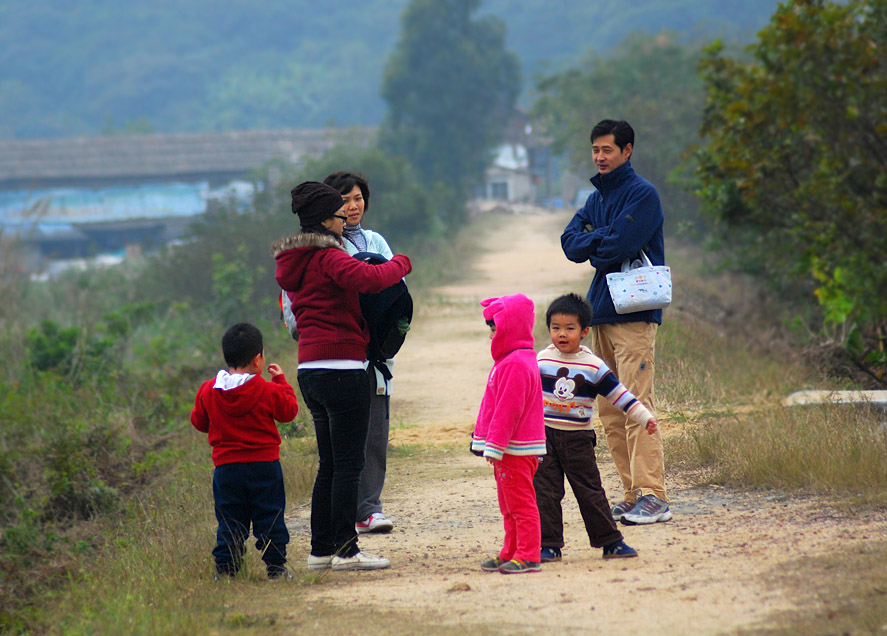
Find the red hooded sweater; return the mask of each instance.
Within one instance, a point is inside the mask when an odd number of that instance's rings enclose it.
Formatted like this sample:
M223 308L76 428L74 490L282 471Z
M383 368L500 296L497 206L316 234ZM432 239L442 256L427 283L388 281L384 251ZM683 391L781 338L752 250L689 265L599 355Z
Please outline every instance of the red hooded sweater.
M342 359L364 361L370 334L360 309L359 293L377 293L396 283L412 271L409 258L398 253L385 263L374 265L354 259L334 237L320 234L303 233L298 235L279 240L271 246L277 262L276 279L282 289L292 293L293 308L299 334L298 363L320 360Z
M191 422L198 431L208 434L208 440L212 448L212 458L215 466L231 463L242 463L278 460L281 440L275 421L290 422L297 416L298 406L293 388L288 384L282 373L267 381L260 375L256 375L241 385L230 389L214 388L218 379L204 381L197 394L194 408L191 413Z

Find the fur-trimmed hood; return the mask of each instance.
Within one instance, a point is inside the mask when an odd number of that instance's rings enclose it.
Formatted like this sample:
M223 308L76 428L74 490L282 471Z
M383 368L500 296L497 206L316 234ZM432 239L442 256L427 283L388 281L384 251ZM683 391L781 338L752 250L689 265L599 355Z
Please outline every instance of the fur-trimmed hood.
M297 248L310 248L321 249L330 247L334 247L345 250L344 246L332 236L324 234L310 233L301 233L294 236L286 237L278 240L271 244L272 255L276 257L281 253L287 250Z
M277 279L282 288L289 291L294 291L304 286L306 273L312 268L311 262L329 248L338 249L347 254L343 245L332 236L314 233L301 233L294 236L283 238L273 243L271 249L278 264L278 274L282 271L288 272L284 280ZM313 268L316 273L318 268Z
M386 263L374 265L352 258L335 236L305 232L277 241L271 246L276 262L275 278L279 286L286 291L291 302L299 334L299 363L320 360L365 360L369 333L360 308L359 293L378 293L399 281L411 271L411 263L405 255L396 254Z

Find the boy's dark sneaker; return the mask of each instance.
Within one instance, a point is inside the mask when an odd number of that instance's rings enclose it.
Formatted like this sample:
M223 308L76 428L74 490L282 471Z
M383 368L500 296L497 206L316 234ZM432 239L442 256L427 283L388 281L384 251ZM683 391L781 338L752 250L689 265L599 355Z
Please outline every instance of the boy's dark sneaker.
M499 570L499 566L505 562L499 557L497 556L481 563L481 570L488 572L494 572Z
M628 558L637 557L638 555L637 551L626 544L624 541L621 540L603 547L603 559Z
M284 566L276 566L267 568L267 576L269 581L284 581L293 579L292 573Z
M645 525L660 522L665 522L671 520L673 516L666 502L651 494L642 496L632 510L623 514L621 520L624 525Z
M531 573L541 571L541 562L536 562L526 561L519 559L513 559L500 565L498 571L503 574L508 574Z
M624 500L611 508L611 513L613 517L614 521L619 522L624 514L630 511L636 504Z
M561 561L562 557L562 553L560 548L552 547L543 547L541 550L541 555L540 559L542 563L549 562L554 562Z
M234 579L237 574L238 570L235 566L228 564L216 565L216 571L213 576L213 581L228 580Z

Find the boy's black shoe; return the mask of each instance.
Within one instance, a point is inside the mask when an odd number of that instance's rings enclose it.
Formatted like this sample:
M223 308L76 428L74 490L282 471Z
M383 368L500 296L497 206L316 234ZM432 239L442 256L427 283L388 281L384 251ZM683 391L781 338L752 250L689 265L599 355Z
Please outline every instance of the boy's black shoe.
M637 551L626 544L624 541L621 540L603 547L603 559L628 558L637 557L638 555Z
M286 566L268 566L267 571L268 581L281 581L292 580L293 576Z

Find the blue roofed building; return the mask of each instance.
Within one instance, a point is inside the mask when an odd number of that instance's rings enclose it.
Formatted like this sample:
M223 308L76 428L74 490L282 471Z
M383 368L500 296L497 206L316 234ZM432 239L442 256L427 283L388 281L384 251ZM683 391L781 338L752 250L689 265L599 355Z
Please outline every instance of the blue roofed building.
M82 258L128 250L135 252L163 245L184 235L188 226L207 209L212 200L222 198L249 204L254 184L246 180L249 171L276 159L299 165L305 158L319 156L349 134L349 138L370 140L373 132L370 128L223 132L219 133L133 135L25 141L0 141L0 237L16 236L27 246L29 267L43 266L47 260Z

